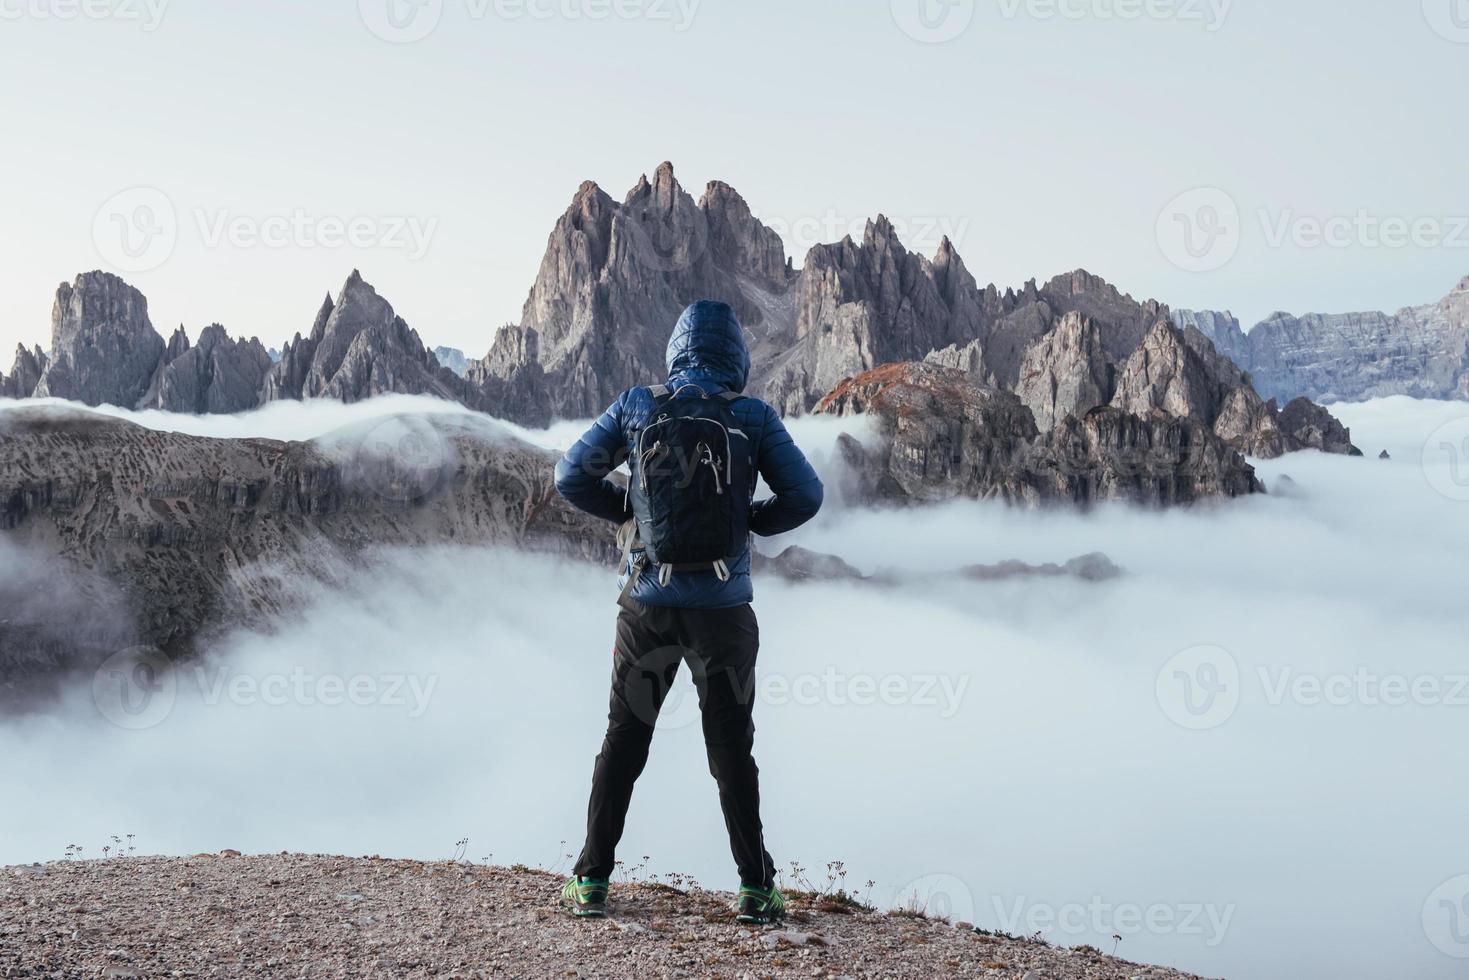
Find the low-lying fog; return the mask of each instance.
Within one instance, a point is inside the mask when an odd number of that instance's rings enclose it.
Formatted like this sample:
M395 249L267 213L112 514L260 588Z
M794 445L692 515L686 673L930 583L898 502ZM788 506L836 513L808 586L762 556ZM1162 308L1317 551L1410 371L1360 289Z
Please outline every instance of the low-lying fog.
M756 583L763 639L757 745L769 847L782 865L795 860L819 883L826 861L846 861L848 887L884 906L920 901L987 928L1100 947L1128 958L1232 977L1460 977L1469 948L1469 786L1462 761L1469 716L1465 584L1469 561L1469 405L1390 400L1338 408L1367 459L1300 454L1259 465L1272 496L1183 512L1032 513L973 503L886 514L829 508L811 528L761 546L770 554L791 543L838 554L862 568L932 573L1012 558L1042 563L1102 550L1127 574L1095 585L1068 578L991 582L916 576L912 585ZM0 864L60 859L70 843L97 859L113 836L135 835L139 853L303 851L446 858L468 837L466 859L565 867L580 841L586 790L604 724L614 593L611 570L497 551L394 552L342 592L313 592L307 615L274 636L240 635L124 713L106 675L62 709L0 724ZM690 691L670 701L631 815L622 858L723 888L736 884ZM226 419L124 414L146 424L208 434L306 437L424 400L392 399L355 406L291 405ZM830 448L832 425L804 421L792 428L813 450ZM551 446L574 438L575 426L533 436Z

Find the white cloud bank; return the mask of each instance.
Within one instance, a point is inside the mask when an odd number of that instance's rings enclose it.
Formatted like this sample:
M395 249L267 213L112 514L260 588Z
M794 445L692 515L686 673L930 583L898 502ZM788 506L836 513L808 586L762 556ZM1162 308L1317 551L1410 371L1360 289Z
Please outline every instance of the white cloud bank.
M1041 563L1100 549L1128 570L1124 579L1093 585L1067 579L893 587L756 582L763 640L757 745L769 845L778 860L818 868L838 858L885 903L919 892L984 926L1108 948L1121 933L1120 955L1218 976L1459 977L1450 922L1455 877L1469 872L1462 831L1469 795L1460 760L1469 713L1463 585L1469 565L1469 503L1455 497L1458 459L1447 451L1469 406L1396 400L1341 407L1368 459L1299 454L1260 466L1272 488L1291 475L1296 492L1180 512L1031 513L972 503L892 514L834 510L789 539L863 566L932 571L1011 558ZM74 842L95 858L110 835L136 834L140 850L175 854L231 848L444 857L467 835L470 859L550 864L579 846L586 791L604 723L614 591L609 570L477 549L391 554L340 592L314 591L307 615L271 636L239 634L132 714L118 714L115 677L77 695L66 710L0 724L0 863L56 859ZM727 888L735 883L691 698L672 701L635 799L621 856ZM153 420L218 433L317 436L385 405L275 408L230 420ZM833 433L819 421L793 425L798 439L818 449ZM575 437L570 430L537 438L553 446Z

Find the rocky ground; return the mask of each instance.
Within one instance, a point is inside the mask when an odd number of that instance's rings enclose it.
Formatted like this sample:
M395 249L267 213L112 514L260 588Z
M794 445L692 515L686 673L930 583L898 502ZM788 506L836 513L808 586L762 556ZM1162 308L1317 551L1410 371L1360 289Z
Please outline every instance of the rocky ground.
M751 929L735 924L729 894L651 884L614 886L613 917L601 921L572 919L558 904L559 877L542 871L374 858L292 855L243 857L230 851L187 858L119 858L0 869L0 978L310 977L314 978L427 977L860 977L915 978L992 976L1047 980L1078 978L1184 978L1175 970L1130 964L1089 949L1069 949L976 933L971 927L900 913L869 913L814 896L792 896L790 919L783 928Z

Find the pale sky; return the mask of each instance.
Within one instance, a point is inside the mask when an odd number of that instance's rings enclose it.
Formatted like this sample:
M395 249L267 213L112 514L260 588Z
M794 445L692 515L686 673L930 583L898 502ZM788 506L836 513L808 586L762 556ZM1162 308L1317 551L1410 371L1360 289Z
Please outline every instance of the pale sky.
M692 194L714 177L732 183L798 254L884 211L926 253L948 232L979 281L1010 285L1084 266L1140 298L1154 296L1178 307L1232 308L1247 325L1278 308L1296 312L1391 308L1438 299L1469 271L1469 139L1459 106L1469 88L1469 6L1466 0L570 0L215 0L0 0L0 93L5 234L0 237L0 371L16 341L47 343L54 287L83 269L111 268L145 292L158 330L218 323L273 346L308 328L320 299L358 266L427 342L484 354L498 325L517 319L552 225L582 179L595 179L616 198L666 158ZM1336 245L1314 244L1309 219L1335 219Z

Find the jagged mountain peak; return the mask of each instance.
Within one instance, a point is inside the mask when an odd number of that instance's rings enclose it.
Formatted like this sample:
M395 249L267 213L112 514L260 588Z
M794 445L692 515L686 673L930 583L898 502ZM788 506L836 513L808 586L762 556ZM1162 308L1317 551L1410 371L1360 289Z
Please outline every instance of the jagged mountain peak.
M664 160L655 170L651 182L646 174L641 175L635 185L624 198L624 205L650 198L655 201L666 202L685 193L675 175L672 163Z
M585 180L579 186L572 199L572 209L579 209L587 202L604 198L610 201L610 197L594 180Z

